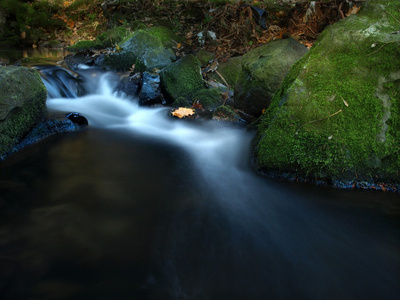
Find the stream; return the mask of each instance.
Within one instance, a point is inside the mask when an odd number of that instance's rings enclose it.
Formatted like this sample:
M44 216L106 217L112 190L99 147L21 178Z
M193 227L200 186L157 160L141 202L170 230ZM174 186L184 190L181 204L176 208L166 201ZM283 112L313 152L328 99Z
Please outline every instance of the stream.
M222 122L207 120L188 121L170 118L168 108L151 108L139 106L138 101L123 94L114 92L118 76L83 66L74 74L56 65L37 66L49 93L47 104L50 114L80 113L88 119L89 127L83 130L52 136L13 155L0 164L0 299L209 299L213 300L258 299L400 299L400 194L358 190L342 190L326 187L276 181L257 175L250 164L250 145L253 134L244 127Z

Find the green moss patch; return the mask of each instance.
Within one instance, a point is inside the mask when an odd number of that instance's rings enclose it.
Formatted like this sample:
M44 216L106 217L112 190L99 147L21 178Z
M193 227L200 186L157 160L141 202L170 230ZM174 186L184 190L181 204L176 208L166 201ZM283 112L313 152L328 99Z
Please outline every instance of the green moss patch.
M32 127L40 120L44 117L46 110L45 103L47 96L46 90L37 71L32 69L28 69L24 67L17 67L12 66L0 68L0 156L2 156L14 146L23 136L27 134Z
M197 58L192 55L188 55L164 69L160 74L161 78L161 84L166 96L170 98L170 100L174 101L180 97L192 100L194 93L205 88L205 87L201 73L200 63Z
M221 101L221 95L217 89L203 89L194 93L192 97L194 101L198 102L203 108L204 109L210 110L214 109L220 105L222 104Z
M254 146L258 167L263 171L273 170L293 172L297 174L330 180L361 180L366 179L392 181L399 181L400 157L400 121L399 117L400 97L399 89L400 75L399 69L400 59L400 36L393 34L398 28L398 23L393 18L400 18L400 3L396 1L375 1L368 3L361 12L327 28L313 48L299 61L292 67L279 92L275 94L270 107L262 118Z

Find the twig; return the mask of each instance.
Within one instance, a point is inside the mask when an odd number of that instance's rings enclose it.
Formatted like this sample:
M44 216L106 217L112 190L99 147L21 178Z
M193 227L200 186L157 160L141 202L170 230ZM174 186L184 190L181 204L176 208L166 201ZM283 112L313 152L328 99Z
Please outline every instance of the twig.
M393 16L393 13L392 15L389 11L385 11L391 15L391 17L399 23L400 23L400 20L399 20Z
M223 81L227 87L227 91L226 93L227 97L225 97L225 99L223 103L224 106L229 96L230 87L228 83L226 81L224 77L216 70L215 69L215 73L217 73L217 74Z
M310 121L305 123L298 128L296 132L297 135L298 133L298 131L304 126L308 124L313 123L319 122L334 116L340 113L341 111L342 113L342 109L340 109L340 110L328 116L321 119L315 120Z
M340 15L341 19L344 19L345 17L341 9L343 2L341 2L338 7L338 11Z
M369 56L378 52L379 51L385 46L392 43L400 43L397 41L391 41L393 42L389 42L385 43L375 51L368 54L367 56Z

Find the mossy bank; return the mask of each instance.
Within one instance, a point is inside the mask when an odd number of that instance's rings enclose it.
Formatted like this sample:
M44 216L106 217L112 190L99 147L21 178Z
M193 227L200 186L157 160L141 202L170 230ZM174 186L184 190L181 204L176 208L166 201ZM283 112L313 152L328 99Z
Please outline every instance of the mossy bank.
M47 96L47 92L38 72L36 70L23 67L9 66L11 67L0 67L0 160L9 151L40 121L45 117L47 111L45 104Z
M398 186L400 165L400 32L400 2L396 0L389 1L377 0L367 2L357 15L353 15L327 28L312 49L291 68L280 89L274 96L271 106L261 118L257 136L254 142L254 155L257 168L267 174L280 176L284 174L317 180L340 185L350 186L365 181L375 185L381 182Z

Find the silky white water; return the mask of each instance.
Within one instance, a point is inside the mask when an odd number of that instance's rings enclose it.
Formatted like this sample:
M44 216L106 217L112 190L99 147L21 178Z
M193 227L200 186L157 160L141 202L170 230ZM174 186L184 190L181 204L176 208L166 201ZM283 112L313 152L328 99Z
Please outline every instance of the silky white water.
M196 167L207 174L206 178L221 176L221 172L229 176L240 173L238 162L241 161L240 156L247 156L252 136L244 127L233 126L219 121L197 122L175 119L171 117L169 108L152 108L139 106L137 99L130 98L122 93L114 92L118 78L113 73L90 73L90 69L85 68L84 76L87 81L86 86L90 95L76 98L50 98L47 102L48 109L53 113L60 113L77 112L88 118L89 126L96 128L127 131L176 145L185 149L191 156Z

